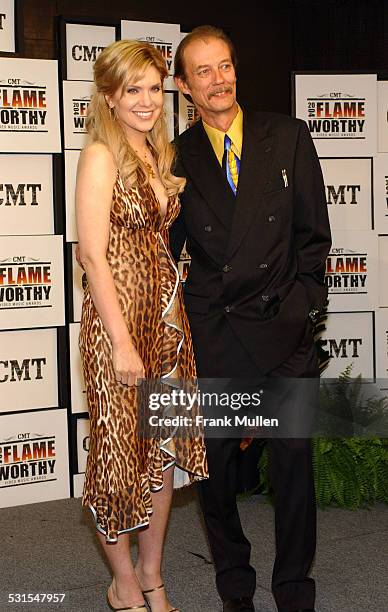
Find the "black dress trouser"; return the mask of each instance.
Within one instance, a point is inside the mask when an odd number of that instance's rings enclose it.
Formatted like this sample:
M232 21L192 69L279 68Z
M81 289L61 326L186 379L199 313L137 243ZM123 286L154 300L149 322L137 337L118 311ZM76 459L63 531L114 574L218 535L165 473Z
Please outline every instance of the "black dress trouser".
M267 442L269 465L269 477L274 492L276 552L272 578L272 589L279 612L288 612L301 608L314 608L315 594L315 582L308 575L314 557L316 540L316 507L311 454L311 442L309 438L286 438L270 438ZM209 469L209 479L198 483L199 496L216 570L216 585L222 600L247 596L253 597L256 584L256 573L250 562L251 546L243 531L236 502L237 478L237 460L241 437L232 438L206 437L206 444ZM225 377L253 379L259 375L256 368L224 318L222 328L223 342L218 345L230 347L220 355L210 354L217 351L217 345L204 347L193 334L194 347L199 377ZM317 359L310 324L306 321L306 332L296 353L272 373L270 377L318 377Z

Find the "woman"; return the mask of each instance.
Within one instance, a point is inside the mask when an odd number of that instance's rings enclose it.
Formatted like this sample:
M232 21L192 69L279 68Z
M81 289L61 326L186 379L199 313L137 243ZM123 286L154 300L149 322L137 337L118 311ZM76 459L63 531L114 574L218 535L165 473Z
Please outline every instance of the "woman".
M137 436L138 410L143 379L190 379L196 376L190 333L183 306L180 282L168 245L168 228L179 213L178 194L183 190L185 181L171 174L174 151L168 142L163 106L163 82L167 74L165 62L160 52L147 43L126 40L113 43L100 54L94 66L96 90L89 107L87 126L91 141L81 154L77 172L76 209L80 259L87 276L80 329L80 344L90 417L90 445L82 504L90 507L96 519L97 533L112 569L113 579L108 591L108 603L111 609L145 611L145 599L153 612L172 612L161 578L162 549L172 494L174 465L181 485L205 478L208 472L202 437L187 437L178 441ZM135 568L132 564L129 551L129 532L138 528L139 551Z

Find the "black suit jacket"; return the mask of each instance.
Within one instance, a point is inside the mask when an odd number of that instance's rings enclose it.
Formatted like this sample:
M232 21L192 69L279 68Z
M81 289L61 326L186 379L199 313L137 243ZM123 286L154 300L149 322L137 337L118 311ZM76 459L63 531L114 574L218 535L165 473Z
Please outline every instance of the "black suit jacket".
M187 183L181 198L181 213L171 229L170 244L174 257L178 259L185 240L192 260L185 286L185 302L191 326L194 344L219 342L222 323L231 326L236 336L261 372L266 373L278 366L296 351L306 331L309 311L314 307L321 309L328 294L324 283L325 261L331 242L325 193L320 164L306 124L300 120L276 114L244 110L243 143L237 197L232 193L201 122L180 135L176 142L178 156L175 174L186 177ZM205 352L200 350L202 364L197 362L201 376L207 376ZM225 346L225 351L232 350L232 346Z

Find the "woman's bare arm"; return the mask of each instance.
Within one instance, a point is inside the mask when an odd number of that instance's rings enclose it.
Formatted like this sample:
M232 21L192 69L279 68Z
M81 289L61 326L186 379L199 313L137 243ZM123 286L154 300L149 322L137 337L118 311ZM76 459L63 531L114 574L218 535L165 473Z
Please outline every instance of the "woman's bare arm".
M136 377L140 378L144 376L143 365L132 343L120 306L112 275L106 256L109 241L110 215L113 189L117 172L112 155L103 144L94 143L82 151L78 164L76 190L76 215L79 244L79 257L87 276L90 293L94 304L112 343L114 364L117 380L126 384L134 384Z

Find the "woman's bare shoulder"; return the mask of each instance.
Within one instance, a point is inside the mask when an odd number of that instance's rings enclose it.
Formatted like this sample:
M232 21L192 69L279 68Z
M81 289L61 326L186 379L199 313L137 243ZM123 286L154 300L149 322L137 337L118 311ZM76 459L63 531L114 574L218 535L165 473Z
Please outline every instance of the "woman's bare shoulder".
M102 173L105 176L114 177L116 176L117 168L112 153L104 143L94 142L87 145L81 152L79 160L79 168L83 169L92 170L94 174Z

